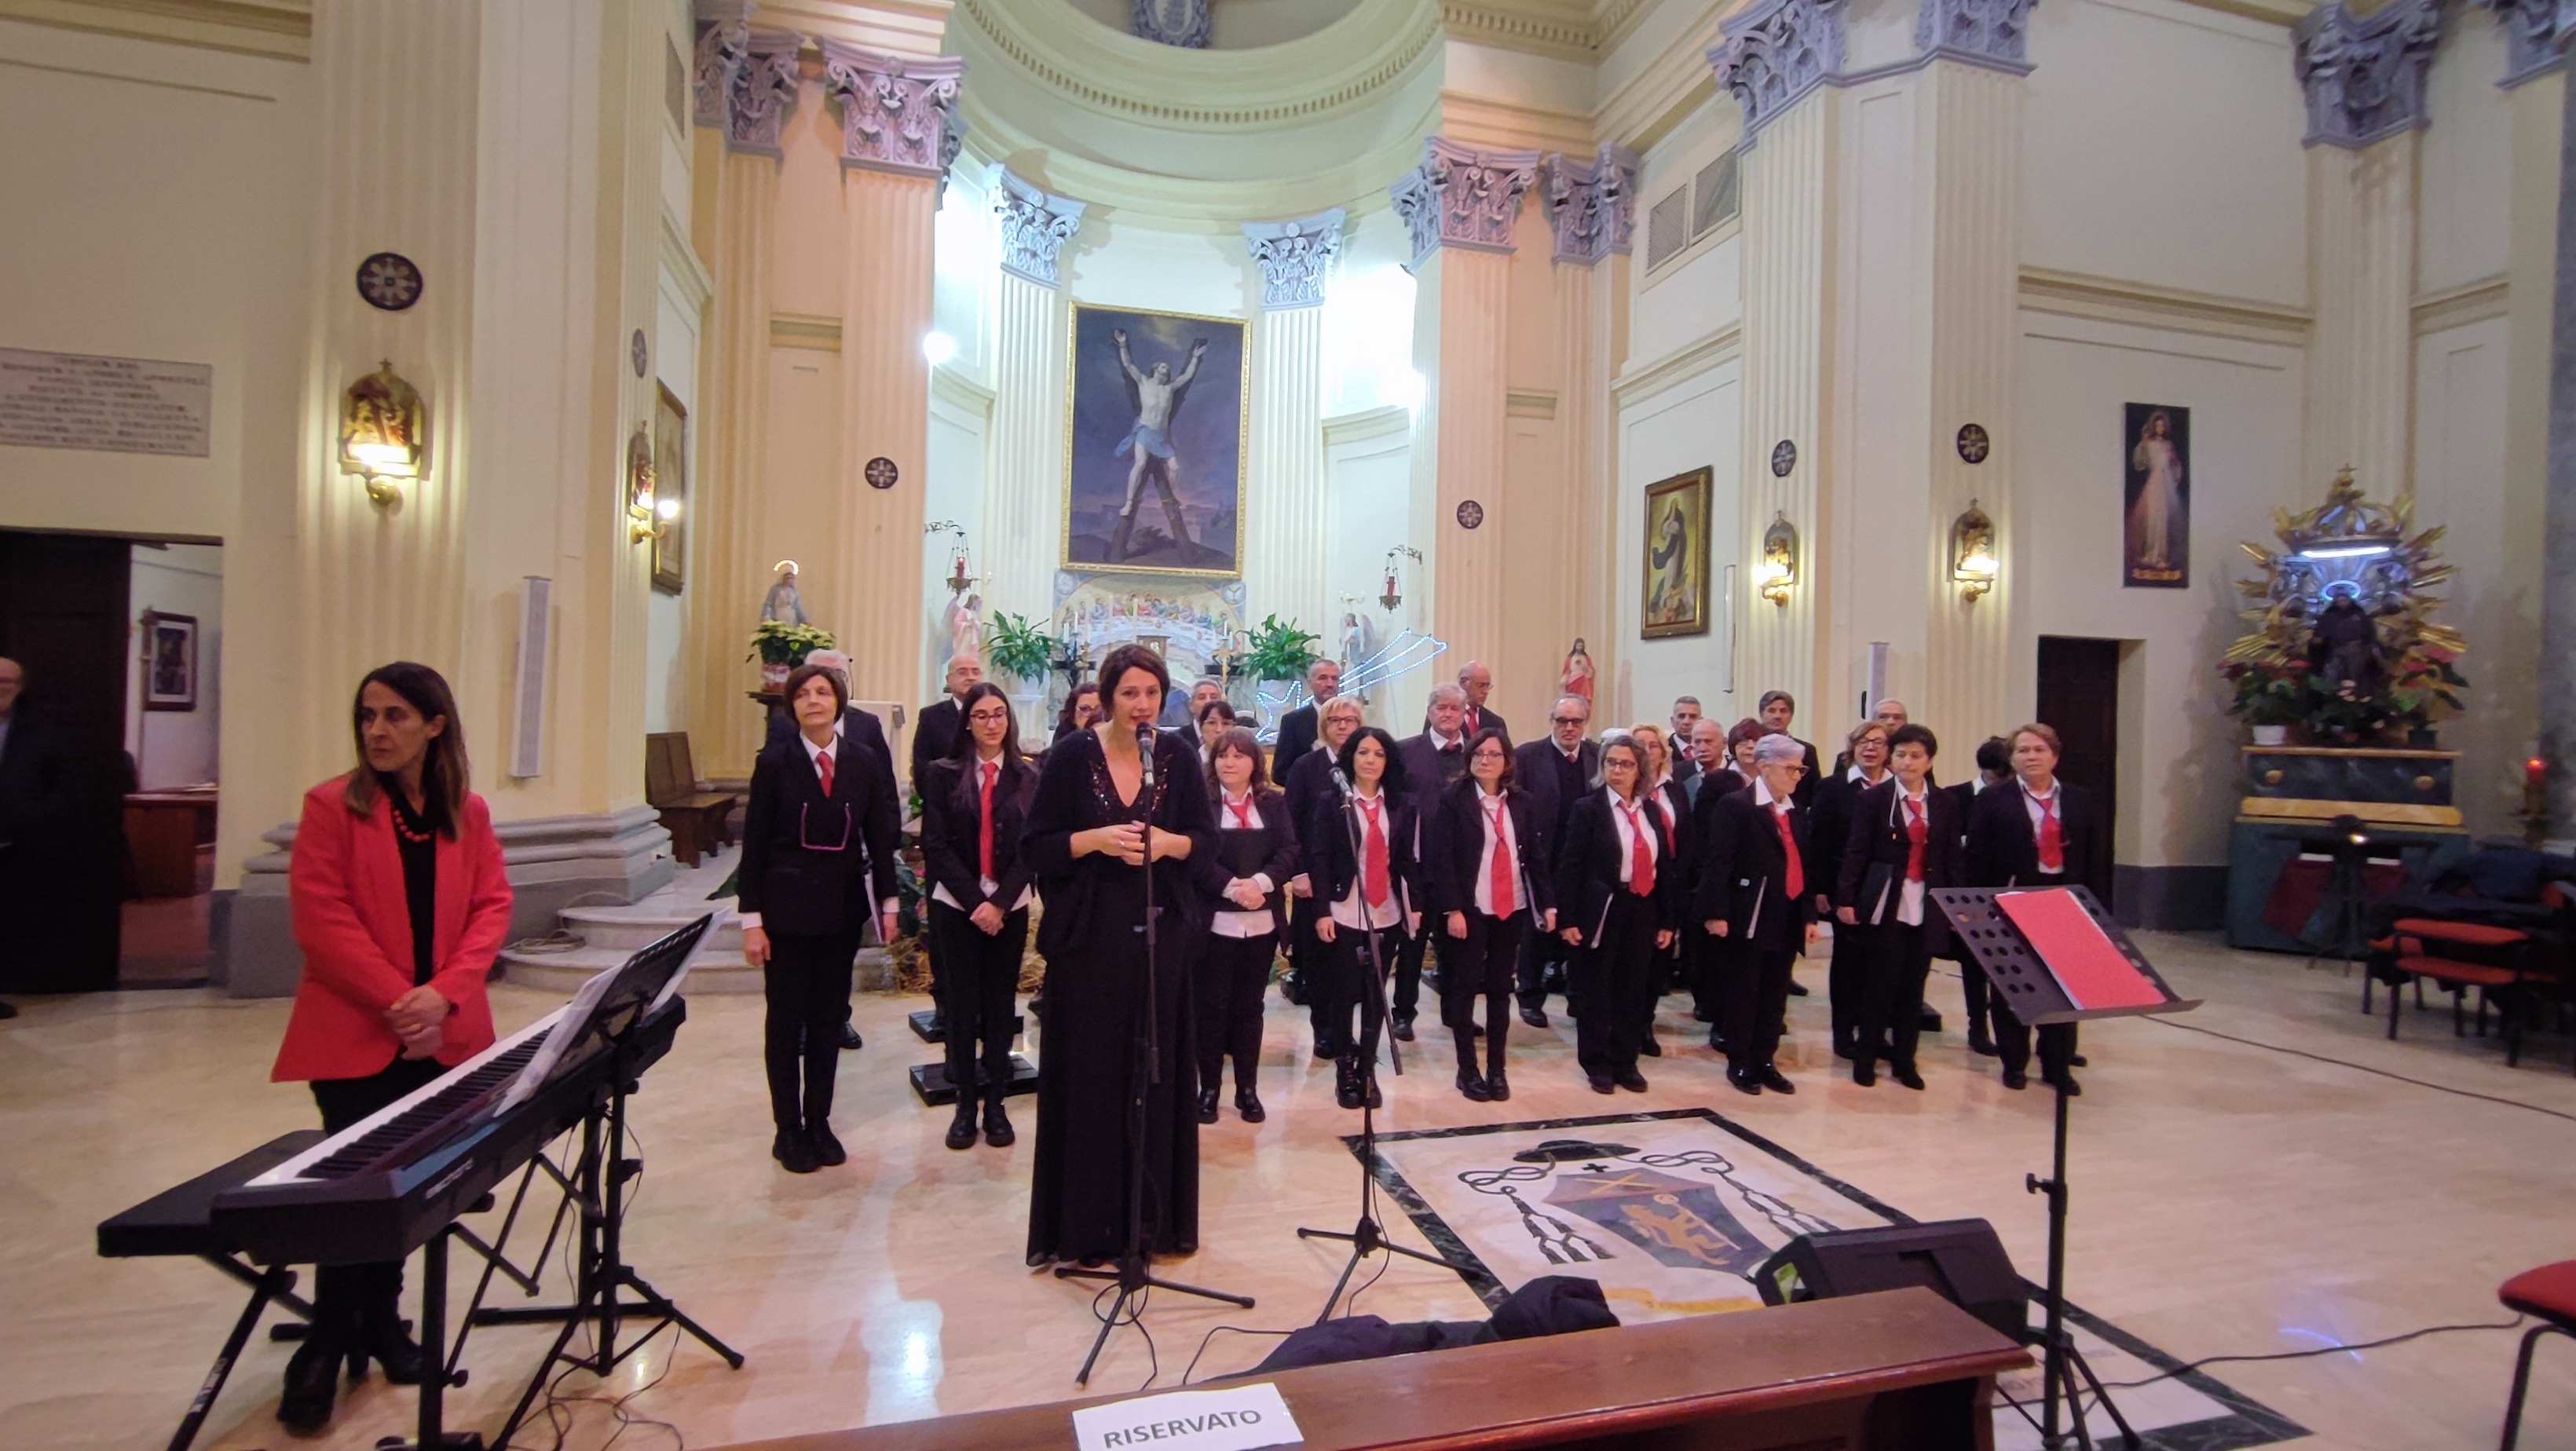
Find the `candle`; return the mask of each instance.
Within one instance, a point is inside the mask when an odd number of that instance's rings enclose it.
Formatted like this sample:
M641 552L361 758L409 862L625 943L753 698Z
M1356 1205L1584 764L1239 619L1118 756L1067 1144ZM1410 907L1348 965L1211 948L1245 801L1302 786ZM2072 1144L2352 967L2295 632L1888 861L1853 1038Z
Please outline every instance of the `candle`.
M2547 772L2547 763L2543 758L2533 757L2525 762L2526 785L2539 788L2544 783Z

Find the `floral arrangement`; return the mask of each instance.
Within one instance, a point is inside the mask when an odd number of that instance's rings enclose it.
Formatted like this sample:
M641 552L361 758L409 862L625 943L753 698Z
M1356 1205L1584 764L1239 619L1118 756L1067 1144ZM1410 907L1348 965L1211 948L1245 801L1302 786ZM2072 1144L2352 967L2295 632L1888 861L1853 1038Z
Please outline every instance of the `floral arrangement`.
M813 650L835 648L835 639L829 632L809 624L792 624L777 620L766 620L753 632L750 642L753 653L746 657L771 665L799 666Z

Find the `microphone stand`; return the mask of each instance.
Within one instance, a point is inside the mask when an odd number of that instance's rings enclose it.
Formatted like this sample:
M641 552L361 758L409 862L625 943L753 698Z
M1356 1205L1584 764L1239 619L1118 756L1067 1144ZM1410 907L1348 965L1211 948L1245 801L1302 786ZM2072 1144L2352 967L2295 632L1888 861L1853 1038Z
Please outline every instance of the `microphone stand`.
M1379 1250L1399 1254L1464 1274L1460 1267L1438 1255L1411 1249L1388 1240L1375 1216L1377 1155L1373 1105L1379 1096L1376 1075L1376 1058L1373 1052L1363 1061L1360 1082L1363 1120L1359 1150L1362 1172L1360 1208L1354 1229L1347 1232L1301 1227L1296 1232L1301 1239L1321 1239L1350 1243L1353 1251L1315 1323L1319 1325L1330 1319L1361 1260ZM1403 1075L1400 1045L1392 1033L1384 970L1378 946L1378 931L1372 925L1359 928L1361 951L1391 1062L1398 1077ZM1333 771L1355 864L1365 873L1365 845L1350 781L1337 765ZM1366 910L1364 887L1361 893L1364 917Z
M1256 1302L1248 1297L1161 1279L1151 1275L1143 1221L1149 1086L1161 1084L1157 963L1159 907L1155 898L1151 822L1158 794L1154 757L1156 737L1150 724L1137 727L1142 773L1145 910L1144 915L1145 960L1141 989L1144 1013L1143 1031L1134 1034L1128 1093L1129 1182L1127 1199L1128 1219L1125 1247L1114 1271L1061 1266L1054 1271L1059 1279L1099 1280L1116 1285L1117 1294L1078 1373L1077 1386L1085 1386L1109 1336L1124 1317L1132 1323L1141 1316L1146 1292L1153 1287L1252 1308Z

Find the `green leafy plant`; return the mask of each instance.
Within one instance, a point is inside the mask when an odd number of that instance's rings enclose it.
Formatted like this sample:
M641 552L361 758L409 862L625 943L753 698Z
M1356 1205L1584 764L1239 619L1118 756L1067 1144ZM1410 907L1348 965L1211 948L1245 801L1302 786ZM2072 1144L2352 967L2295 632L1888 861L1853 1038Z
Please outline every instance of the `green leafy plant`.
M2438 647L2428 647L2402 662L2397 676L2385 693L2395 722L2413 730L2430 727L2436 706L2455 712L2464 708L2458 691L2468 684L2453 667L2454 654Z
M759 660L766 664L800 665L813 650L835 648L835 640L832 634L816 626L767 619L751 635L752 654L745 658Z
M2235 662L2222 667L2220 672L2234 683L2235 693L2229 710L2257 726L2287 726L2302 723L2310 713L2313 688L2304 662L2282 665Z
M1321 636L1298 628L1294 622L1282 622L1275 613L1266 617L1260 626L1249 632L1249 645L1243 660L1242 671L1256 681L1293 680L1301 677L1307 668L1322 658L1312 647Z
M985 661L996 671L1010 675L1025 684L1034 684L1043 680L1053 654L1055 642L1031 619L998 610L984 636Z

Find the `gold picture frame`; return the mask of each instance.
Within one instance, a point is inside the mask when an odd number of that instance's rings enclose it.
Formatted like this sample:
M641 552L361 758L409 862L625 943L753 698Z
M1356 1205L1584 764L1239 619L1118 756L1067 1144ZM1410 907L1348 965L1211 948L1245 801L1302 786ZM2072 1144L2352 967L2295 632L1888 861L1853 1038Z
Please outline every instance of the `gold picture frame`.
M1075 304L1068 329L1067 420L1059 562L1065 570L1226 579L1241 577L1248 442L1249 324L1242 319ZM1158 439L1147 438L1139 390L1160 363L1180 394ZM1123 331L1130 343L1123 359L1115 337ZM1141 478L1136 471L1138 453L1146 455Z
M1641 546L1641 638L1652 639L1705 634L1710 631L1710 548L1713 471L1705 466L1645 486Z
M657 383L652 445L656 498L676 501L680 508L664 520L661 534L652 541L652 587L658 592L675 595L685 592L686 541L689 524L688 499L687 411L666 386Z

